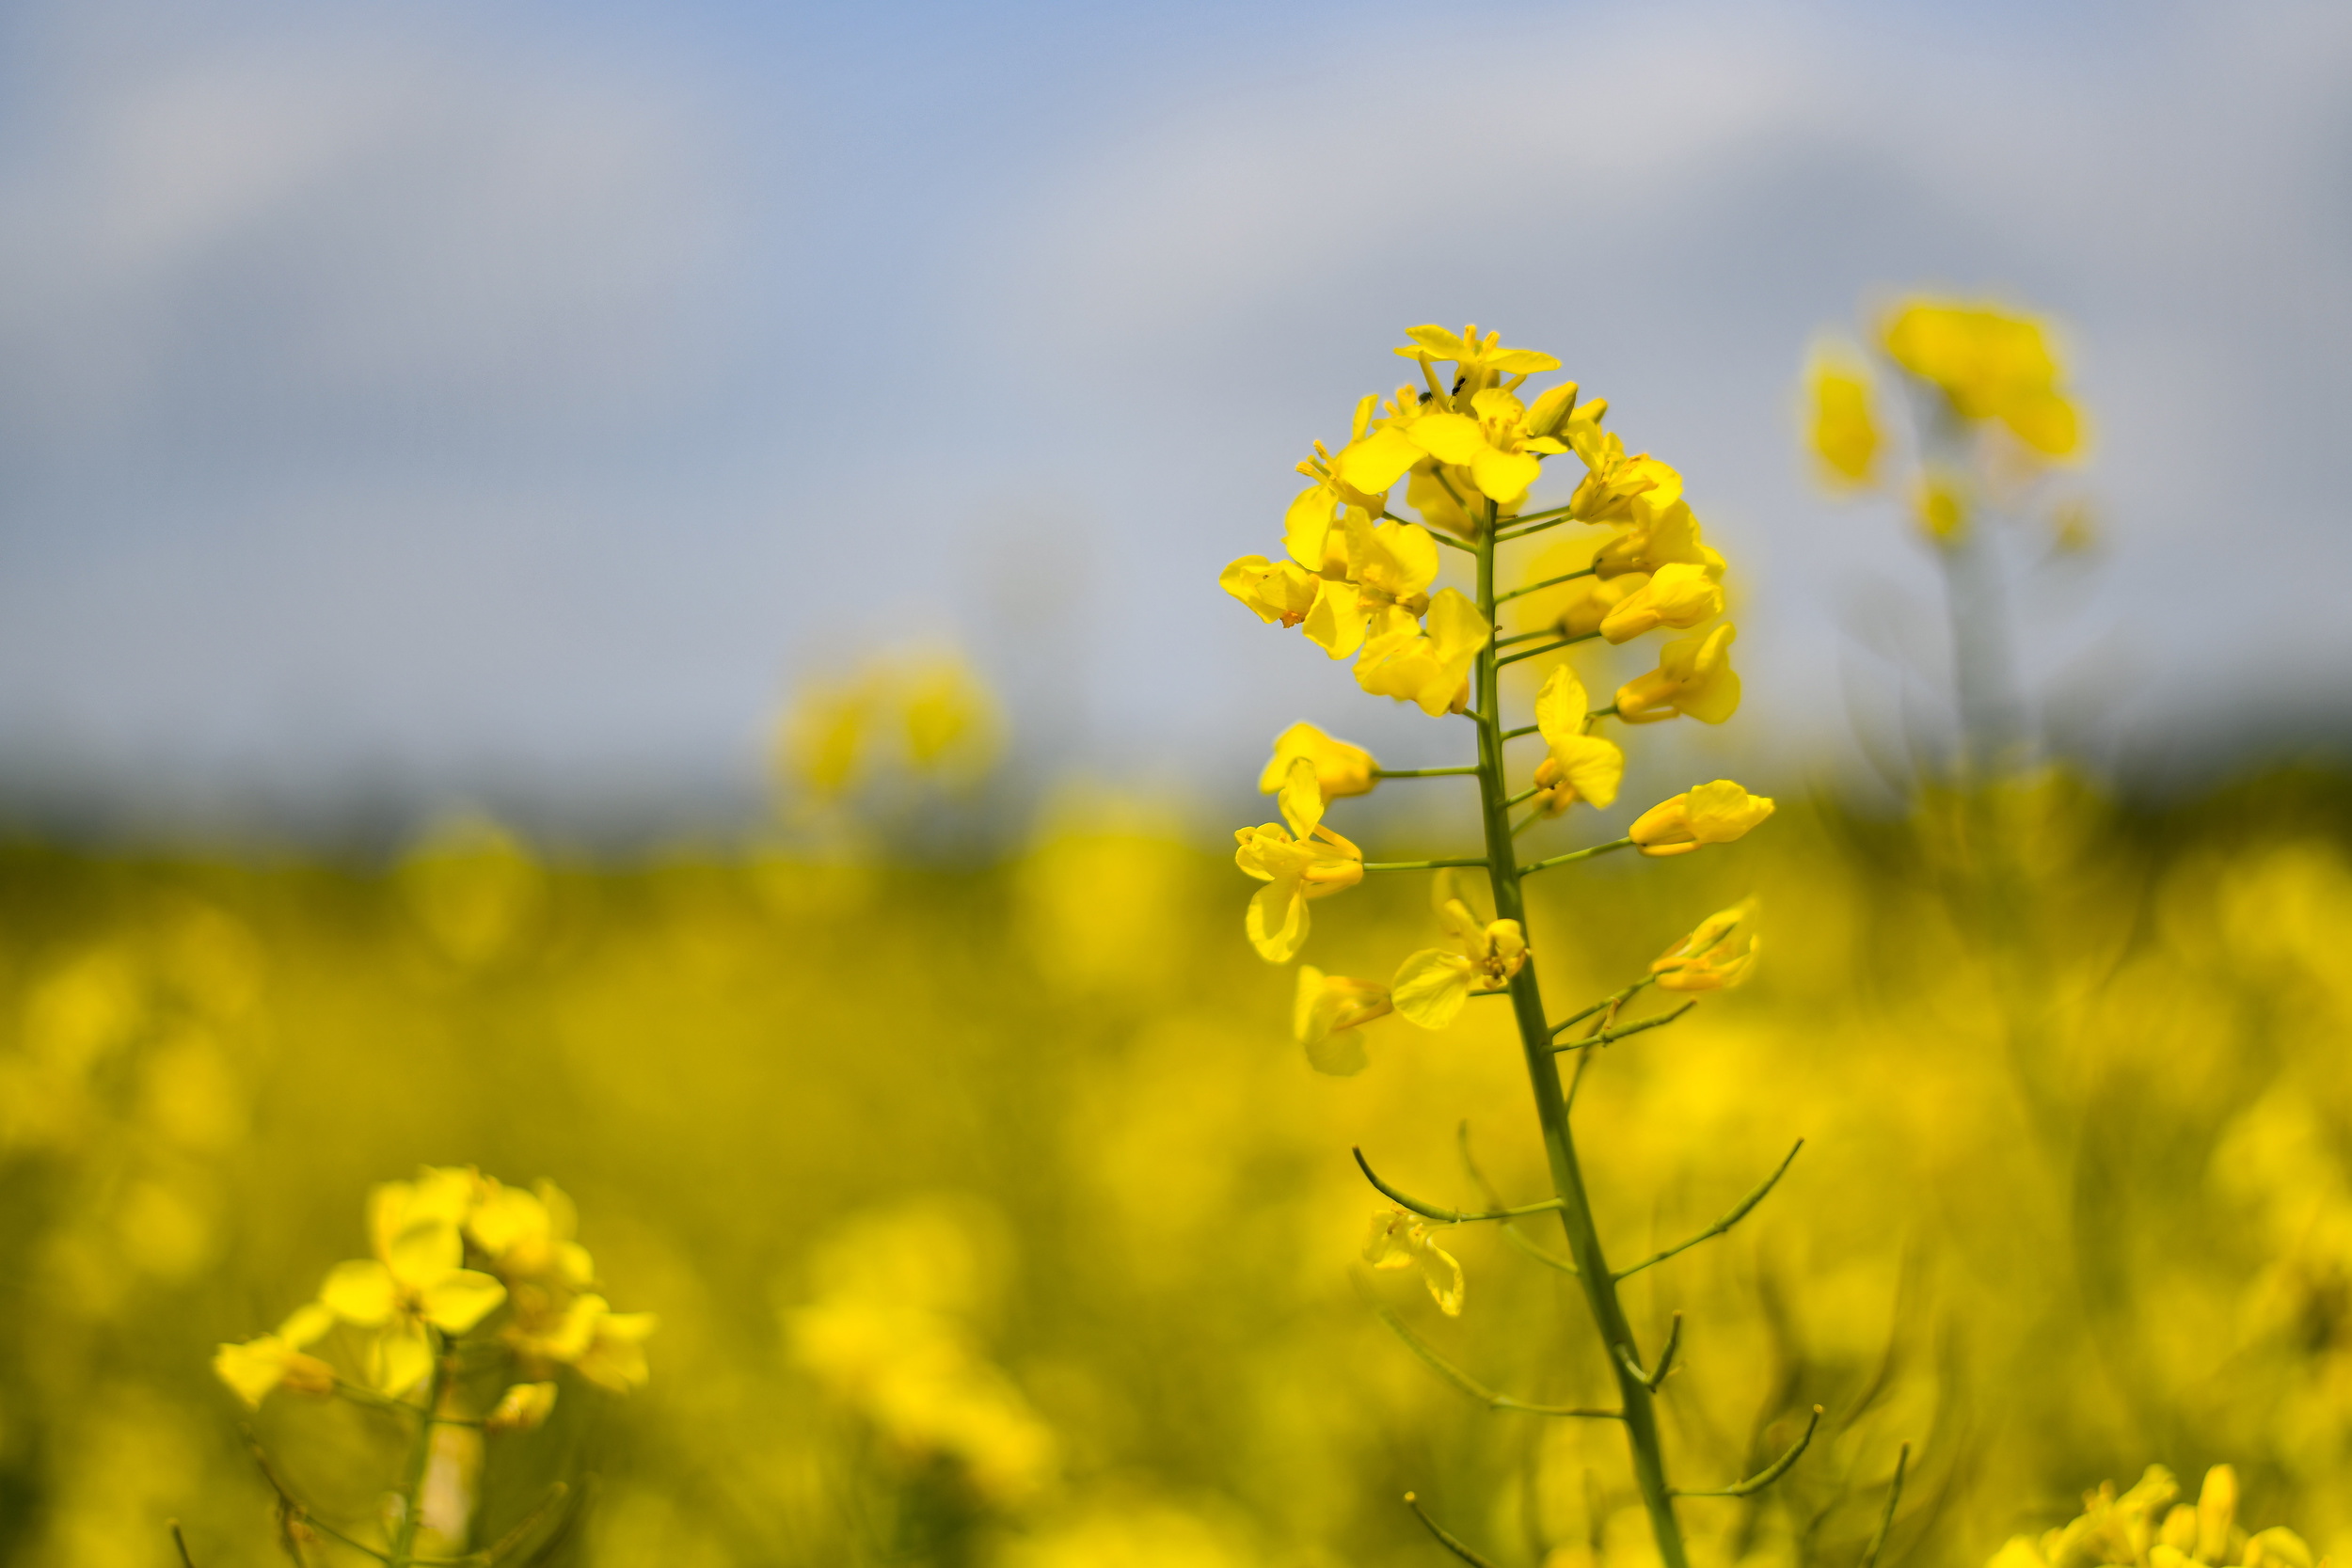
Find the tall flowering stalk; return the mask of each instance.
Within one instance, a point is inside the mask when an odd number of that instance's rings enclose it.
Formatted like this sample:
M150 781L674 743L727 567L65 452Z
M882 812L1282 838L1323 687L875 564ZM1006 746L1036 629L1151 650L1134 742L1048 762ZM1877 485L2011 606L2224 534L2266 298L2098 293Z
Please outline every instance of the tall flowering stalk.
M1264 884L1248 906L1246 934L1268 961L1289 962L1309 940L1312 904L1377 873L1433 872L1443 943L1409 955L1387 983L1300 968L1295 1026L1316 1068L1345 1074L1367 1065L1359 1027L1392 1013L1422 1028L1445 1028L1476 995L1508 996L1551 1175L1551 1197L1467 1212L1419 1200L1387 1182L1357 1153L1368 1180L1397 1207L1375 1219L1365 1259L1376 1268L1419 1269L1442 1311L1462 1310L1462 1270L1438 1243L1438 1227L1557 1212L1567 1255L1537 1254L1577 1278L1619 1396L1613 1409L1538 1407L1486 1389L1391 1322L1442 1375L1493 1408L1620 1422L1664 1568L1687 1563L1676 1497L1751 1496L1795 1464L1814 1428L1759 1474L1720 1488L1692 1489L1672 1481L1656 1413L1677 1336L1645 1356L1619 1297L1623 1279L1730 1228L1770 1192L1788 1161L1714 1227L1629 1266L1613 1265L1598 1230L1575 1143L1560 1056L1574 1053L1580 1074L1597 1046L1678 1019L1699 993L1739 983L1755 962L1752 905L1714 915L1619 990L1557 1021L1546 1006L1524 900L1526 878L1624 848L1662 859L1737 839L1772 814L1773 803L1725 779L1700 784L1644 812L1622 837L1524 861L1517 847L1524 832L1581 803L1607 809L1619 790L1624 753L1597 724L1640 725L1685 717L1720 724L1740 701L1721 584L1726 562L1704 543L1676 469L1602 430L1607 404L1563 382L1524 402L1521 388L1560 365L1551 355L1501 346L1499 335L1419 326L1396 353L1417 366L1420 383L1358 403L1347 443L1298 466L1309 482L1286 512L1282 559L1246 556L1226 567L1220 583L1265 623L1297 627L1334 659L1351 657L1362 689L1472 724L1476 760L1448 767L1384 769L1368 752L1302 722L1279 736L1261 787L1277 798L1282 821L1238 830L1237 864ZM1392 779L1474 778L1485 852L1450 860L1375 863L1324 820L1330 804ZM1504 715L1502 669L1595 641L1616 644L1672 630L1656 662L1597 708L1566 663L1551 669L1524 724ZM1582 470L1568 503L1529 512L1526 500L1548 463L1565 458ZM1514 566L1504 589L1506 547L1570 524L1597 530ZM1692 993L1681 1007L1635 1021L1628 1012L1648 990ZM1445 551L1468 557L1473 591L1436 585ZM1542 757L1514 775L1508 743L1540 737ZM1453 876L1483 870L1488 920ZM1497 639L1497 613L1512 603L1526 630ZM1449 1550L1475 1557L1430 1522Z

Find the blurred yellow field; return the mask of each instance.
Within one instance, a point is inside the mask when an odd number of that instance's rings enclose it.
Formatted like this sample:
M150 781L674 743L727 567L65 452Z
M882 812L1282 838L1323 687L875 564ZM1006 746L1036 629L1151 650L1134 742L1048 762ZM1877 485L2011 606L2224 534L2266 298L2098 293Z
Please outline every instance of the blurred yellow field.
M573 1380L544 1429L492 1441L485 1528L527 1512L548 1468L586 1444L595 1504L559 1549L592 1562L1411 1563L1438 1552L1396 1499L1408 1489L1495 1561L1640 1561L1647 1549L1614 1433L1478 1406L1384 1328L1366 1293L1490 1389L1566 1405L1602 1394L1606 1370L1564 1311L1565 1282L1489 1228L1447 1233L1467 1277L1461 1319L1440 1315L1410 1275L1353 1271L1366 1217L1381 1208L1346 1149L1421 1197L1474 1206L1455 1132L1514 1201L1543 1185L1508 1022L1479 1001L1441 1034L1377 1022L1360 1076L1315 1074L1286 1029L1289 980L1240 941L1241 879L1222 857L1104 800L1004 864L965 871L694 851L620 867L544 859L490 828L459 826L386 872L295 859L251 866L12 848L0 871L8 1034L0 1053L0 1556L89 1565L163 1562L175 1516L202 1565L272 1560L271 1495L237 1433L244 1410L208 1369L215 1346L268 1330L363 1242L368 1188L432 1164L561 1187L615 1306L658 1313L647 1384L621 1397ZM1605 995L1707 911L1757 893L1771 954L1756 983L1599 1055L1575 1105L1605 1234L1629 1257L1706 1226L1805 1138L1787 1179L1738 1228L1629 1282L1629 1308L1652 1342L1683 1312L1682 1363L1661 1397L1675 1465L1699 1478L1747 1473L1823 1404L1822 1435L1779 1487L1752 1499L1681 1504L1700 1560L1851 1564L1875 1525L1899 1442L1915 1456L1884 1560L1968 1564L2073 1515L2082 1487L2234 1464L2247 1529L2290 1522L2322 1552L2352 1545L2344 1318L2352 1261L2346 825L2352 799L2335 780L2282 776L2158 816L2121 812L2060 780L1883 822L1788 801L1769 834L1632 876L1607 863L1534 883L1531 927L1557 995ZM364 1518L389 1429L376 1412L280 1391L252 1419L263 1443L303 1455L298 1482ZM1342 973L1427 930L1425 891L1400 878L1320 906L1317 953Z

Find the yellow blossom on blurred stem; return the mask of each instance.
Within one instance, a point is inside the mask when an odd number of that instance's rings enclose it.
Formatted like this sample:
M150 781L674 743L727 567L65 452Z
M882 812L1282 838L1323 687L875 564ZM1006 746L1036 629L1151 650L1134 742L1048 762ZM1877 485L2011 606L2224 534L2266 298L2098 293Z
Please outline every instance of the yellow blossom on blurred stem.
M2081 443L2080 418L2074 406L2057 388L2062 374L2041 322L1987 305L1915 298L1900 305L1886 320L1883 346L1898 365L1942 389L1956 414L1972 420L1999 420L2027 447L2045 457L2071 456Z
M2223 1464L2207 1470L2196 1505L2175 1503L2181 1490L2171 1471L2153 1464L2135 1486L2119 1497L2111 1481L2084 1496L2084 1512L2065 1526L2046 1531L2038 1539L2015 1535L1992 1558L1990 1568L2090 1568L2099 1564L2141 1564L2154 1568L2314 1568L2314 1553L2294 1530L2278 1526L2249 1535L2235 1521L2239 1489L2233 1468Z
M1261 792L1270 794L1279 790L1288 776L1293 762L1303 758L1311 764L1324 800L1367 794L1376 785L1377 762L1367 750L1335 738L1310 722L1300 721L1290 726L1275 741L1272 758L1258 781Z
M1572 670L1563 664L1549 675L1534 703L1535 719L1549 752L1534 770L1534 783L1545 792L1537 798L1546 816L1556 816L1580 798L1598 808L1607 808L1616 798L1625 768L1624 752L1614 742L1585 733L1589 700L1583 685Z
M1417 1269L1439 1309L1449 1316L1459 1316L1465 1293L1465 1277L1459 1262L1431 1241L1429 1227L1421 1217L1400 1208L1375 1215L1363 1251L1364 1261L1375 1270Z
M1724 558L1702 542L1702 529L1688 503L1677 499L1654 504L1648 496L1637 497L1629 506L1620 532L1602 546L1592 558L1597 575L1605 578L1634 573L1656 573L1668 564L1682 563L1700 566L1710 580L1720 580L1725 570Z
M534 1430L544 1424L552 1412L558 1398L558 1385L552 1382L516 1384L506 1389L498 1403L484 1419L485 1429L493 1433Z
M431 1369L434 1351L430 1331L460 1336L505 1302L506 1287L494 1276L463 1267L464 1245L459 1227L472 1196L472 1172L427 1168L416 1182L381 1184L371 1196L370 1228L374 1257L338 1264L322 1286L319 1301L345 1323L373 1331L367 1349L369 1384L387 1396L403 1394L423 1380Z
M960 657L937 653L914 662L899 673L898 698L908 760L916 771L952 780L977 778L993 762L998 740L999 721L993 696L968 663Z
M1389 991L1398 1015L1425 1029L1438 1030L1451 1025L1473 990L1495 990L1506 985L1525 962L1528 951L1519 922L1506 918L1482 925L1463 899L1454 895L1451 874L1441 872L1435 880L1433 901L1439 923L1452 940L1453 947L1426 949L1408 955L1396 973Z
M1720 585L1702 565L1678 562L1662 565L1640 587L1605 614L1597 628L1606 641L1618 645L1661 626L1680 629L1695 626L1724 612L1724 595Z
M1648 723L1685 715L1713 725L1724 722L1739 708L1741 689L1739 677L1730 666L1728 650L1737 634L1733 625L1724 624L1704 634L1694 634L1671 641L1661 649L1659 668L1621 686L1615 697L1618 718L1628 724Z
M648 1367L644 1342L658 1329L659 1318L653 1313L614 1313L604 1296L591 1293L575 1296L548 1333L512 1337L516 1352L528 1362L567 1365L593 1383L614 1392L625 1392L648 1381Z
M1752 973L1759 946L1754 927L1757 902L1754 896L1710 916L1688 936L1649 966L1660 989L1686 992L1730 989L1745 981Z
M1246 913L1245 929L1259 953L1270 962L1286 962L1305 942L1311 927L1308 902L1357 884L1363 877L1361 850L1321 824L1323 800L1311 758L1295 756L1277 800L1290 830L1274 823L1236 830L1236 863L1244 872L1268 883L1252 897Z
M304 1350L334 1325L334 1313L313 1302L296 1309L277 1331L243 1343L222 1343L213 1360L214 1370L249 1408L258 1408L267 1394L281 1386L303 1394L325 1395L333 1392L335 1378L331 1365Z
M1679 499L1683 483L1678 470L1646 453L1629 455L1619 436L1600 429L1598 421L1607 405L1597 399L1597 406L1588 419L1581 409L1571 424L1569 444L1588 470L1570 499L1570 515L1585 522L1616 522L1630 518L1636 501L1662 514Z
M1833 484L1847 487L1864 485L1870 482L1881 439L1871 407L1869 371L1859 356L1842 345L1818 345L1807 366L1806 382L1809 444L1825 478Z
M1414 703L1434 718L1467 703L1469 671L1491 634L1491 626L1470 598L1451 588L1439 592L1430 602L1425 631L1406 626L1369 640L1355 671L1359 685L1368 692Z
M1332 1076L1351 1076L1363 1070L1370 1061L1361 1037L1354 1032L1361 1025L1388 1015L1392 1009L1388 988L1372 981L1327 974L1311 965L1300 966L1294 1010L1294 1032L1316 1070Z
M1645 811L1632 825L1628 833L1645 855L1662 858L1690 852L1702 846L1735 841L1773 814L1773 800L1751 795L1744 787L1729 780L1718 780L1672 798Z
M1966 533L1970 511L1965 483L1962 477L1946 469L1929 469L1915 481L1912 499L1915 515L1923 532L1939 544L1955 544Z

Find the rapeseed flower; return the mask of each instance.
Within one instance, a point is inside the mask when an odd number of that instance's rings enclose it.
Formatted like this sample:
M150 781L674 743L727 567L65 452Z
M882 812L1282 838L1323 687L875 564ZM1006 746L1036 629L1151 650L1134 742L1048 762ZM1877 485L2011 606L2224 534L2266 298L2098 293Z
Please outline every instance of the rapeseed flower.
M1688 992L1730 989L1745 981L1752 972L1759 947L1754 927L1757 901L1753 897L1710 916L1683 940L1650 964L1650 971L1661 990Z
M1708 631L1674 640L1661 646L1658 668L1621 686L1615 697L1618 719L1629 725L1654 722L1683 715L1715 725L1728 720L1739 706L1741 691L1739 676L1730 667L1728 650L1737 634L1735 626L1726 623Z
M1625 769L1624 752L1613 742L1586 733L1589 700L1584 687L1572 670L1563 664L1549 675L1534 705L1538 729L1549 751L1535 769L1533 782L1544 791L1536 799L1546 816L1556 816L1579 799L1604 810L1615 800Z
M1294 1007L1294 1033L1316 1070L1334 1076L1350 1076L1361 1071L1370 1061L1361 1037L1355 1030L1393 1011L1389 989L1374 981L1327 974L1311 965L1300 966Z
M1431 599L1424 630L1406 624L1369 639L1354 672L1359 686L1368 692L1414 703L1433 718L1466 705L1470 669L1491 635L1492 626L1470 598L1449 587Z
M1250 899L1244 927L1254 947L1270 962L1285 962L1296 954L1311 928L1308 902L1357 884L1363 875L1361 850L1320 823L1325 804L1312 760L1303 756L1294 758L1277 800L1287 825L1268 824L1236 830L1236 864L1246 873L1268 883Z
M1725 606L1723 589L1704 565L1676 561L1661 566L1602 617L1597 629L1612 644L1623 643L1661 626L1680 629L1695 626L1722 613Z
M1262 793L1273 794L1283 786L1294 762L1303 758L1311 765L1324 801L1369 793L1377 784L1378 764L1367 750L1333 737L1310 722L1299 721L1287 728L1275 741L1273 754L1258 784Z
M1303 631L1333 658L1346 657L1372 638L1410 635L1432 602L1426 593L1438 572L1438 546L1425 529L1410 523L1375 522L1362 510L1350 508L1343 520L1344 578L1323 578L1316 599L1305 619Z
M1284 544L1293 562L1311 571L1322 568L1328 531L1343 509L1352 507L1378 515L1385 508L1387 484L1375 489L1361 489L1334 473L1334 459L1320 441L1313 442L1313 456L1299 463L1296 471L1311 480L1295 498L1284 514ZM1358 403L1351 422L1350 445L1363 437L1378 404L1377 394L1368 394Z
M1744 787L1729 780L1718 780L1677 795L1647 810L1629 827L1628 834L1646 856L1662 858L1690 852L1705 845L1728 843L1740 837L1773 814L1773 800L1751 795Z
M1455 893L1450 875L1441 873L1435 880L1433 901L1438 918L1451 940L1451 946L1421 950L1408 956L1398 969L1389 990L1396 1013L1421 1027L1437 1031L1451 1025L1473 991L1504 988L1526 961L1528 951L1520 923L1508 918L1482 924Z
M1834 485L1851 488L1870 483L1881 440L1871 405L1871 390L1867 367L1850 349L1819 345L1807 364L1806 384L1808 443L1825 479Z
M1365 1263L1376 1270L1416 1269L1439 1309L1448 1316L1459 1316L1465 1294L1465 1276L1459 1261L1432 1242L1429 1225L1419 1216L1400 1208L1374 1215L1362 1254Z
M269 1392L282 1386L301 1394L323 1395L333 1393L336 1376L330 1364L305 1350L335 1326L335 1314L315 1302L297 1308L276 1331L242 1343L222 1343L213 1360L214 1370L249 1408L258 1408Z
M1971 420L1999 420L2031 451L2058 459L2074 453L2081 440L2080 417L2074 404L2057 388L2062 372L2040 322L1989 305L1915 298L1900 305L1887 317L1883 339L1887 354L1901 367L1941 389L1956 415Z
M370 1332L366 1353L368 1384L388 1396L404 1395L426 1378L435 1355L433 1334L464 1335L506 1301L506 1287L495 1276L464 1267L464 1243L460 1228L474 1193L473 1172L445 1168L426 1168L415 1182L380 1184L371 1196L369 1220L373 1257L338 1264L321 1288L319 1301L342 1321Z

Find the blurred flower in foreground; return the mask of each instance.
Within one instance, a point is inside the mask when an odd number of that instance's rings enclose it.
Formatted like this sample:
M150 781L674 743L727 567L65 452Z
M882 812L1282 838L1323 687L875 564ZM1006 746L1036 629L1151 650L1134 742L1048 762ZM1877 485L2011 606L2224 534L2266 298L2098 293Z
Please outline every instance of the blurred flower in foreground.
M414 1181L379 1184L369 1196L371 1257L336 1265L314 1302L296 1309L276 1332L217 1349L214 1370L247 1406L258 1408L278 1388L400 1413L409 1426L409 1456L392 1481L394 1507L381 1523L382 1547L362 1548L396 1565L463 1551L482 1506L486 1460L484 1433L522 1433L543 1426L558 1404L561 1368L617 1393L646 1381L643 1342L656 1326L652 1314L615 1314L594 1290L594 1263L571 1239L571 1205L550 1182L526 1193L463 1167L425 1167ZM522 1545L548 1540L563 1527L572 1485L559 1481L539 1498ZM289 1517L317 1513L281 1494Z
M1416 1269L1441 1311L1450 1317L1461 1314L1466 1278L1458 1261L1433 1243L1426 1221L1400 1208L1374 1215L1363 1252L1364 1262L1376 1270Z
M2225 1464L2208 1469L2195 1505L2177 1501L2181 1492L2173 1474L2161 1465L2151 1465L2137 1484L2119 1497L2110 1481L2086 1496L2083 1513L2062 1528L2048 1530L2040 1539L2013 1536L1992 1560L1989 1568L2089 1568L2092 1565L2133 1565L2137 1568L2185 1568L2192 1563L2211 1568L2315 1568L2311 1547L2291 1529L2277 1526L2250 1534L2237 1523L2238 1486L2234 1470Z

